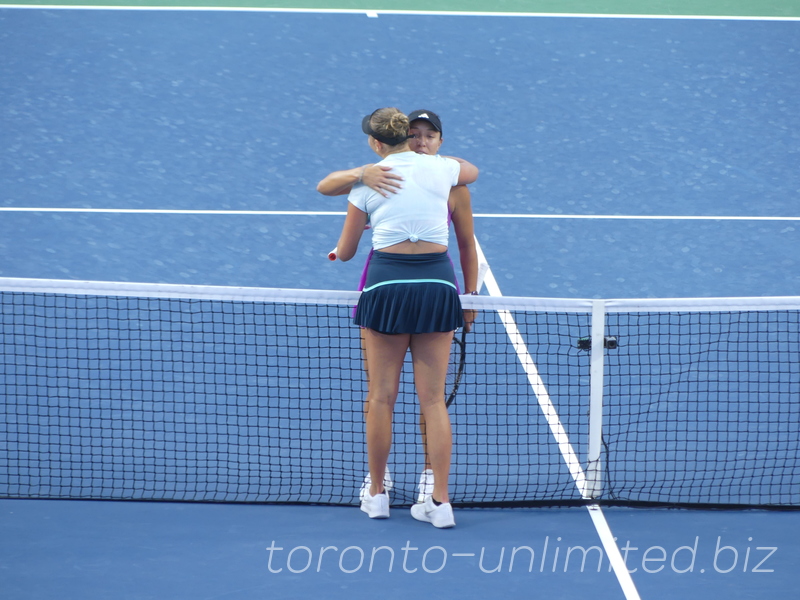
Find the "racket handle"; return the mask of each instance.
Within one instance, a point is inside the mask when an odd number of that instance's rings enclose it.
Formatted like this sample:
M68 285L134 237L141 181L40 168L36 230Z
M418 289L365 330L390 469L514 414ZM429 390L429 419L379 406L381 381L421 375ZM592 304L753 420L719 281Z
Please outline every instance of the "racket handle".
M331 261L336 261L338 257L338 246L328 253L328 259ZM370 224L368 223L364 226L364 230L367 230L371 228Z

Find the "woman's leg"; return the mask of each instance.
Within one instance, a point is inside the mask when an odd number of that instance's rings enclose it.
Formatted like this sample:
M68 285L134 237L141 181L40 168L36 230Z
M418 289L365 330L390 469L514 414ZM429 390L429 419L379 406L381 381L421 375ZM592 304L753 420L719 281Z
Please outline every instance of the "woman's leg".
M434 476L434 485L433 498L439 502L449 502L448 482L452 447L452 438L450 422L444 398L446 376L453 336L453 332L416 334L411 336L410 345L414 370L415 383L422 413L425 419L427 438L427 447Z
M369 364L369 377L367 401L369 406L366 421L366 428L369 468L371 479L370 495L374 496L384 490L384 477L392 440L392 416L395 403L399 390L399 385L404 357L409 346L410 336L406 334L392 335L383 334L367 329L364 336L367 363Z
M424 464L423 471L432 469L431 468L427 447L427 438L424 415L420 413L419 421L422 444L425 462ZM361 344L363 356L364 370L366 377L366 381L369 382L369 376L368 363L366 355L366 333L367 329L361 328ZM364 406L364 413L365 423L369 410L369 401L365 399Z

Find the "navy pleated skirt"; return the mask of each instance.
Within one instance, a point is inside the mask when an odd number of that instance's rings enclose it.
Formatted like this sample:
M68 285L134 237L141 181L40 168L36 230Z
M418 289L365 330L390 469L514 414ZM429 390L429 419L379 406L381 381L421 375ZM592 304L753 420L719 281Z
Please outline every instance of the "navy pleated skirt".
M355 312L354 322L358 325L386 334L412 334L453 331L463 325L463 314L457 286L455 273L447 252L422 254L399 254L374 251L368 266L364 287Z

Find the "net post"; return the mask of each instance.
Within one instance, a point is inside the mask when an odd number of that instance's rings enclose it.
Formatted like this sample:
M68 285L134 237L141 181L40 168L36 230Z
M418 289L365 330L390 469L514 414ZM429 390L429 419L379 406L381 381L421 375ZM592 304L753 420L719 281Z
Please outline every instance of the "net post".
M598 498L602 493L602 467L601 463L603 412L604 366L605 332L605 300L593 300L592 305L591 334L590 377L589 441L586 474L586 482L583 494L584 498L591 499Z

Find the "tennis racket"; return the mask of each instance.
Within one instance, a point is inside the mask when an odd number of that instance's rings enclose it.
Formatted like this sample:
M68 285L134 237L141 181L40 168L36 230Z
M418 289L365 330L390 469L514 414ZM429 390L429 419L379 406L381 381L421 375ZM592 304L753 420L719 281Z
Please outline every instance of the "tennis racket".
M453 339L450 358L446 380L446 406L449 407L454 401L460 385L465 368L467 352L466 351L466 329L462 328L460 332L456 332Z
M446 380L446 406L450 407L454 400L461 384L463 374L465 369L467 353L466 336L467 331L465 327L454 335ZM476 238L475 240L478 251L478 257L479 261L478 270L478 279L476 289L479 293L483 286L485 278L490 269Z

